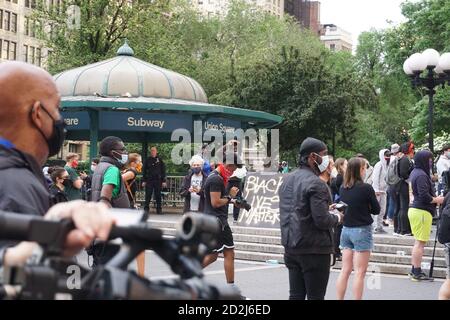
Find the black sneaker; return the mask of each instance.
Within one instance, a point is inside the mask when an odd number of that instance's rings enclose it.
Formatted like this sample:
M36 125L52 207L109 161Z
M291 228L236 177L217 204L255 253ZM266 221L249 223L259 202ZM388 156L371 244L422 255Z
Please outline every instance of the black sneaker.
M434 278L428 277L425 273L421 272L420 274L414 274L410 273L410 278L412 281L419 282L433 282L434 280Z

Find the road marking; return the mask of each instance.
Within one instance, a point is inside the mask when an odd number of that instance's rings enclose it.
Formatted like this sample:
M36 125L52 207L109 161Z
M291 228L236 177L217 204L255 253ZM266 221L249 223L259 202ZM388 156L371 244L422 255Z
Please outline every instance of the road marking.
M251 267L245 268L235 269L235 273L242 272L254 271L271 269L275 269L283 267L280 265L271 266L273 265L269 266ZM161 280L177 278L180 277L177 275L170 275L166 276L162 276L150 277L151 280ZM224 274L224 270L216 270L214 271L210 271L204 272L204 275L211 275Z
M376 274L378 274L382 277L390 278L403 279L408 279L409 281L409 276L407 275L385 274L387 273L376 273L368 271L366 274L366 277L369 276ZM433 282L443 282L447 279L436 278L435 277ZM340 270L336 269L331 269L331 272L338 273L340 273ZM354 273L355 272L352 272L352 276ZM426 283L431 283L429 282L423 282ZM418 281L417 283L419 283Z

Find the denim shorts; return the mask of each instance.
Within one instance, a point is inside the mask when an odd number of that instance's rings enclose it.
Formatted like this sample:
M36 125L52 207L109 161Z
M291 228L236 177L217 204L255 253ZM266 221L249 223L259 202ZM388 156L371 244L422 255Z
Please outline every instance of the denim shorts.
M446 243L444 249L444 255L446 264L446 268L447 278L448 279L450 280L450 243Z
M341 235L340 244L340 250L346 249L350 249L357 252L364 251L373 251L373 240L372 227L370 224L369 226L355 227L343 227Z

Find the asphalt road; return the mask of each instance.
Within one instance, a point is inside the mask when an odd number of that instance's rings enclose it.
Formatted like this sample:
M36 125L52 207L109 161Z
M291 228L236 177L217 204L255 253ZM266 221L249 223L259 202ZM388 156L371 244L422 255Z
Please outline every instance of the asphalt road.
M288 273L285 265L274 265L265 263L261 263L238 261L235 265L235 283L241 290L243 295L251 299L260 300L278 300L288 299L289 293ZM430 283L422 283L412 282L408 277L404 276L373 274L366 275L366 284L363 298L369 300L436 300L443 280L436 280ZM170 269L157 255L150 251L146 252L146 276L152 279L166 279L174 277ZM206 279L212 283L225 284L225 277L223 269L223 260L220 259L205 269ZM339 271L331 271L327 292L326 299L336 299L335 287L337 278L339 274ZM345 299L352 299L350 286ZM129 268L136 268L132 264ZM351 280L348 285L351 286Z

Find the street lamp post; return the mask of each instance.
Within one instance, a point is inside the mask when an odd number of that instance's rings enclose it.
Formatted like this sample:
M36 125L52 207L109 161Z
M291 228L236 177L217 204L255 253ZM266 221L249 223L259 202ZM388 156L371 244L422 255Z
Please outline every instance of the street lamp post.
M410 76L413 88L424 87L429 98L428 119L428 142L430 151L434 152L433 132L434 94L436 93L435 88L440 85L444 87L446 83L450 86L450 53L445 53L441 55L435 49L428 49L421 53L416 53L412 55L404 62L403 69L406 74ZM421 77L421 75L426 69L426 74Z

